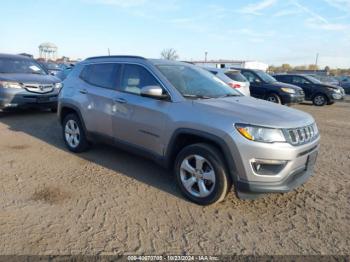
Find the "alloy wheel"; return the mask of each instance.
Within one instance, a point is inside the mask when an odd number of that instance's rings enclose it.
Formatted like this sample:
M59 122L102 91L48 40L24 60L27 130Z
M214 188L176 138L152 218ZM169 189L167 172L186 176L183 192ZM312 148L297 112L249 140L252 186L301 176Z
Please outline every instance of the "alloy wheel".
M70 147L75 148L79 146L80 140L80 130L78 125L75 120L69 119L71 120L68 120L65 126L65 138L67 142Z
M213 192L215 185L216 179L215 172L210 162L205 158L201 156L197 155L190 155L183 160L180 167L180 174L181 182L185 189L192 195L196 197L204 198L208 196Z
M325 104L326 100L325 102L325 97L321 95L319 95L315 97L314 100L314 101L316 105L321 105Z

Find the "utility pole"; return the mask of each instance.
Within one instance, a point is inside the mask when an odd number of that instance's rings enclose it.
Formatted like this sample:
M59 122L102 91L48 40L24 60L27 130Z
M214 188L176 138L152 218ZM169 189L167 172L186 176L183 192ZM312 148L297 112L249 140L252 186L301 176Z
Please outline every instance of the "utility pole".
M108 56L110 56L110 48L108 48Z
M209 52L205 51L205 62L207 62L207 57L208 53Z
M319 53L316 54L315 67L315 72L317 69L318 63Z

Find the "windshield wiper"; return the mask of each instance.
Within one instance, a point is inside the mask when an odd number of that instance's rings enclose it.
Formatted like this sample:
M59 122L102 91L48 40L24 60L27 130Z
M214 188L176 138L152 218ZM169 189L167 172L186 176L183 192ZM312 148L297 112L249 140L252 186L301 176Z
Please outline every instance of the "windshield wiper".
M200 99L209 99L213 97L210 97L202 95L197 95L187 94L183 94L184 97L188 98L192 98L197 99L195 98Z
M231 97L242 96L238 94L227 94L219 97L222 97L220 98L227 97Z

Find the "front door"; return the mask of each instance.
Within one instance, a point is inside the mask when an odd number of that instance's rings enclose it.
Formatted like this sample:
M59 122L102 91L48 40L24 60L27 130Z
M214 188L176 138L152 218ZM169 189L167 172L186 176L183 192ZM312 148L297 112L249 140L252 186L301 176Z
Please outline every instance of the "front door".
M292 84L293 84L302 88L305 94L305 98L306 100L310 100L312 98L313 94L313 85L309 80L304 77L300 76L293 76L292 79Z
M263 99L265 98L265 88L264 88L262 80L255 74L253 72L247 71L241 71L241 72L250 83L250 92L252 97Z
M119 90L114 98L115 103L114 105L113 128L115 136L119 142L125 142L155 154L159 155L163 155L164 147L163 135L168 121L168 110L171 102L140 96L141 89L146 86L161 86L152 74L142 66L130 64L124 64L121 82Z

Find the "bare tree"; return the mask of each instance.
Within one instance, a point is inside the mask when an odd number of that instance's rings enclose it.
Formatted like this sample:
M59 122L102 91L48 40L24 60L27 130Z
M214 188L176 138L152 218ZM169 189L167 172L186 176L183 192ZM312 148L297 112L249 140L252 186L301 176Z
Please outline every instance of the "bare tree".
M161 53L161 57L162 59L171 60L177 60L179 57L179 55L178 55L176 50L172 48L168 48L170 49L164 49Z

